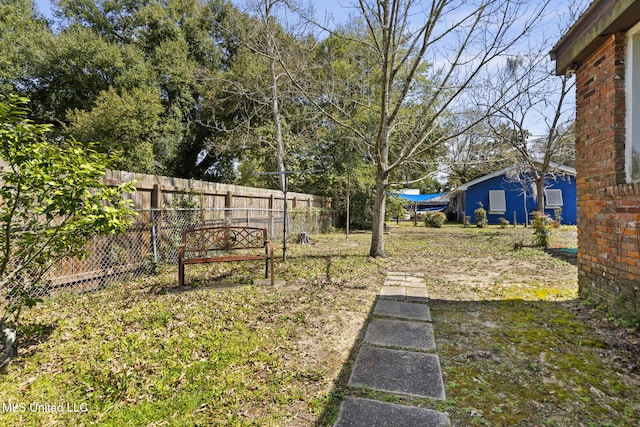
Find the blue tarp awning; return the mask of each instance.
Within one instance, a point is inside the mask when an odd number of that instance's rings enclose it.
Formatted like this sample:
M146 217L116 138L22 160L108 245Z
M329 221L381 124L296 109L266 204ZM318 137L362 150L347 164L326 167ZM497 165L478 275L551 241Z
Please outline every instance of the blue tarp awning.
M434 194L427 194L415 195L401 194L397 194L399 197L414 203L418 203L430 200L445 195L445 193L436 193ZM446 204L446 201L443 203Z

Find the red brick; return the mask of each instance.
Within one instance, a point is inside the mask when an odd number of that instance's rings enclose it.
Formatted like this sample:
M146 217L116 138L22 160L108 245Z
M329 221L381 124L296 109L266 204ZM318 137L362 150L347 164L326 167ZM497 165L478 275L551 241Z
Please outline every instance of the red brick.
M625 35L620 33L607 36L603 42L579 68L576 74L576 158L578 201L578 229L579 248L578 259L580 296L595 299L607 305L613 310L620 310L632 313L640 313L640 293L635 288L640 281L640 233L637 229L640 225L640 184L628 185L625 181L625 134L626 130L625 81Z

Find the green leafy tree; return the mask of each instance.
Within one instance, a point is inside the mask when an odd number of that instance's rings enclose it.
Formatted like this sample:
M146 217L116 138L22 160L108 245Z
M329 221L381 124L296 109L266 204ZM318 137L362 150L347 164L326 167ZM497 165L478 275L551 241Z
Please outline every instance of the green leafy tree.
M310 50L307 45L313 43L311 39L295 37L292 28L285 28L279 17L284 2L271 0L257 0L246 3L249 15L237 14L224 23L227 30L238 42L236 53L223 73L209 73L209 85L211 92L207 99L216 119L213 123L220 132L218 136L231 150L239 148L238 156L240 176L238 181L246 184L251 182L282 189L284 185L284 174L276 179L250 176L254 172L317 169L318 161L315 148L317 141L317 115L311 105L300 96L299 92L291 83L282 67L280 59L285 57L300 80L310 79L306 64ZM316 180L307 175L290 180L290 190L301 190Z
M127 167L133 171L156 172L175 176L229 181L233 179L233 156L216 145L218 132L212 124L212 111L204 106L207 96L207 79L203 77L209 72L214 74L225 68L237 50L231 37L219 24L236 10L229 2L222 0L146 0L142 1L62 0L55 2L55 17L50 23L34 14L31 0L0 0L0 93L18 93L32 100L30 118L37 122L55 124L48 136L52 141L60 137L74 137L82 141L92 127L102 132L93 131L90 139L98 143L95 149L107 152L116 149L124 153L144 153L144 162L137 162L130 158ZM135 101L139 105L153 97L147 116L133 119L130 111L106 110L107 105L117 104L141 93L145 96ZM139 141L138 147L131 147L134 139ZM48 24L56 27L55 35L49 28ZM124 138L117 139L112 136L125 134ZM152 126L140 126L144 121Z
M387 215L386 220L390 220L394 216L399 219L405 215L408 211L407 210L408 202L395 193L391 193L387 198L386 203L387 203L386 210Z
M100 180L110 162L106 156L83 146L72 139L55 145L47 143L45 137L51 126L35 124L25 118L27 99L12 96L0 104L0 160L4 164L0 173L1 186L0 193L0 328L5 337L5 347L0 365L5 365L15 352L15 341L21 310L36 304L39 296L43 294L42 283L47 272L56 262L67 257L82 257L87 251L87 242L92 236L120 232L130 225L133 213L129 201L123 198L123 193L135 190L132 183L116 187L106 187Z
M36 15L34 8L34 3L30 0L0 0L0 94L16 93L28 83L33 74L33 65L39 63L52 43L53 35L49 29L47 21L43 18Z
M120 94L114 89L102 92L99 96L94 108L89 111L74 110L70 114L68 132L81 141L99 141L97 146L102 153L122 153L113 166L119 169L153 174L156 170L156 160L165 159L171 156L171 152L166 152L162 145L153 145L161 139L160 115L163 109L159 93L152 87L147 88L135 88Z
M33 71L28 81L21 83L24 87L23 93L31 99L34 114L39 120L56 124L59 132L62 124L67 123L67 113L72 110L89 110L93 108L101 93L112 88L130 88L154 82L148 66L135 48L111 44L89 29L75 25L61 31L55 38L40 60L32 66Z

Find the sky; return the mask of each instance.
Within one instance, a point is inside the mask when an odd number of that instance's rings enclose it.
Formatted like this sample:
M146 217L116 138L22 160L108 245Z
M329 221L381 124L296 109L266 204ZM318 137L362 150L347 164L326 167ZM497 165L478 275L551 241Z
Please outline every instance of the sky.
M341 20L346 19L350 11L350 10L347 6L351 0L321 0L314 6L318 12L319 17L325 16L323 12L333 15L336 19ZM52 6L50 0L34 0L34 1L39 12L45 15L46 17L51 18L52 14L51 10ZM234 1L234 3L238 4L242 3L242 1Z
M317 17L322 21L327 17L332 17L338 22L343 22L347 20L348 16L354 12L353 4L355 0L321 0L313 2L316 10ZM578 4L578 7L586 8L590 0L554 0L549 18L550 26L553 26L553 21L557 19L563 13L563 9L567 8L569 4ZM37 10L48 18L52 18L52 7L51 0L34 0ZM241 8L246 2L246 0L231 0ZM557 37L561 36L558 32ZM551 29L552 33L555 30Z
M48 0L34 0L34 2L38 11L43 14L48 18L52 18L51 7L51 2Z

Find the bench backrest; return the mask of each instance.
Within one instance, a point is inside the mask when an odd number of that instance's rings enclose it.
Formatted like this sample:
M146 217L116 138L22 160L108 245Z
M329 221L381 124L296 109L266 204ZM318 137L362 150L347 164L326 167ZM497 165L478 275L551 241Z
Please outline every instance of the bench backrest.
M267 230L263 228L245 227L222 226L220 227L208 227L184 230L182 233L182 244L185 252L227 251L231 250L264 248L266 240L268 242Z

